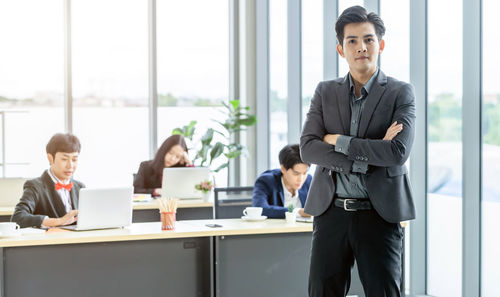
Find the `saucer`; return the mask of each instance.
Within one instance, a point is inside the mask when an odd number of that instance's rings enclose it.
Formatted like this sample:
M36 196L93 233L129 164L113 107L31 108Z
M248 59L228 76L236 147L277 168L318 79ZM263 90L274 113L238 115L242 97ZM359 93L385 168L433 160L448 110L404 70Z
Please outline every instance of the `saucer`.
M240 218L246 221L262 221L267 219L267 216L251 217L247 216L243 216Z

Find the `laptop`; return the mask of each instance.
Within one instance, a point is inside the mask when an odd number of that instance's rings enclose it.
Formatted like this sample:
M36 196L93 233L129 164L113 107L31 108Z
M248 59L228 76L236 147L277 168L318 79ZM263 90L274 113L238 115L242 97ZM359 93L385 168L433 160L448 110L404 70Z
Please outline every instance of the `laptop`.
M79 193L78 217L76 225L64 226L60 228L78 231L114 228L119 228L127 226L132 223L132 216L133 206L132 204L133 188L116 188L94 189L82 188Z
M205 180L210 180L210 169L206 167L181 167L177 168L164 168L162 182L162 197L168 198L189 199L199 199L203 198L201 191L195 189L195 185L200 183Z

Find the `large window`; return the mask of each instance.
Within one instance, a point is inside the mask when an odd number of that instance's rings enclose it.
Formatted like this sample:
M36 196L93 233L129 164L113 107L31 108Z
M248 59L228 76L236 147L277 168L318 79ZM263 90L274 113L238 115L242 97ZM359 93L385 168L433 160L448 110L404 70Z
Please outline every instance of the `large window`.
M191 121L197 120L196 133L192 141L188 144L191 149L189 157L194 158L194 148L198 149L199 140L208 128L221 128L213 119L222 121L221 102L228 102L229 70L229 30L228 1L216 1L194 0L179 1L171 0L158 0L157 5L157 19L158 95L158 147L171 133L174 128L186 125ZM217 186L225 186L227 182L227 170L222 170L216 177ZM216 133L217 140L221 140Z
M500 224L500 185L498 181L500 177L500 85L498 81L498 65L500 65L500 58L497 52L500 45L500 33L498 29L500 22L497 13L500 8L499 2L492 0L483 0L483 78L483 95L482 99L483 111L483 118L482 173L482 245L482 255L481 292L483 297L491 297L498 296L500 289L500 283L497 276L500 265L500 255L498 251L500 243L498 232Z
M63 96L64 57L63 24L63 1L55 1L18 0L20 1L0 1L0 39L3 43L0 47L0 123L5 132L0 139L0 177L33 177L38 176L49 166L44 147L53 133L64 131ZM2 151L2 145L5 145L5 151Z
M311 99L319 82L323 81L323 1L321 0L302 1L302 88L302 108L303 120L305 120L310 105ZM330 28L329 34L335 35L334 29Z
M386 27L386 33L383 38L385 41L385 48L382 54L379 58L381 67L385 74L394 77L399 80L409 82L409 66L410 62L409 53L409 44L410 40L409 33L410 26L409 21L409 0L382 0L380 3L381 16ZM410 224L406 224L405 233L405 287L408 294L409 292L410 268ZM409 159L405 164L409 167ZM399 13L392 13L397 10Z
M133 178L132 174L136 172L141 161L148 159L149 155L148 120L148 52L147 3L139 0L127 1L111 0L107 1L87 0L85 1L72 1L73 96L74 100L73 131L82 141L82 149L77 177L89 186L131 186Z
M270 64L269 68L270 82L270 122L269 126L270 132L270 154L271 168L275 168L279 167L278 155L282 147L288 143L287 134L288 136L287 115L287 0L269 0L269 13L270 17L269 24L269 58Z
M428 1L428 141L428 206L427 210L428 218L428 248L427 268L428 294L441 297L450 297L461 296L462 262L462 120L462 110L461 105L462 93L462 7L452 0L444 1ZM443 11L446 11L446 18L443 18Z

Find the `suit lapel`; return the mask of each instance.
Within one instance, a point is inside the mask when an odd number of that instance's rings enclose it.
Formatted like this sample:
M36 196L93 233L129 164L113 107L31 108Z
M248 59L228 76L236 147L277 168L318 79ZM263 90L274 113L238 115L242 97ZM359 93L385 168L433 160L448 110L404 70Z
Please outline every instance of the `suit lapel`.
M70 196L72 204L72 209L76 210L77 208L78 210L78 202L77 191L79 191L79 188L77 188L76 184L72 179L72 181L74 184L70 192Z
M347 74L340 88L336 90L338 109L340 114L343 131L343 135L350 135L350 131L351 111L349 99L350 94L349 85L349 79Z
M50 200L51 200L50 203L54 208L58 216L61 217L65 215L66 214L66 210L60 196L55 189L55 185L52 179L46 171L43 176L44 182L46 184Z
M383 72L380 69L376 82L374 82L368 95L363 109L360 121L358 132L358 137L364 138L370 121L374 111L378 104L385 90L385 85L387 81L387 78Z
M282 184L282 180L281 182L282 174L280 170L278 175L277 173L275 176L275 181L278 186L277 189L279 189L278 194L278 196L281 202L284 207L284 190Z

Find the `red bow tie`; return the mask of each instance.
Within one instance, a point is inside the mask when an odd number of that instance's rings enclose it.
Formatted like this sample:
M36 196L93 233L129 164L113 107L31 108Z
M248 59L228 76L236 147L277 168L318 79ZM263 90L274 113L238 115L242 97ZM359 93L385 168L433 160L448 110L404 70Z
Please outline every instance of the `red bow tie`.
M71 182L68 184L62 184L58 182L59 183L55 184L55 189L56 191L61 189L63 188L69 191L71 191L71 190L73 186L73 182Z

